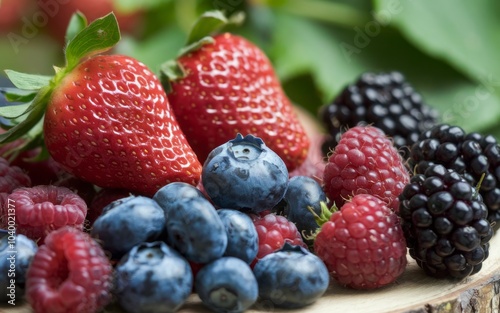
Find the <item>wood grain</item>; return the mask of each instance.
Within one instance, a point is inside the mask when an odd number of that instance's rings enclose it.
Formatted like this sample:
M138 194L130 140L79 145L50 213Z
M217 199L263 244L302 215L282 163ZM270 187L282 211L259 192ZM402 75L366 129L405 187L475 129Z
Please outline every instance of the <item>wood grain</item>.
M372 291L358 291L341 287L333 283L325 296L315 303L305 308L291 311L278 309L267 303L257 303L248 313L270 312L321 313L333 312L394 313L398 312L415 313L474 312L482 313L491 312L500 312L500 236L495 235L491 241L489 258L485 261L482 269L479 273L460 282L436 279L426 276L420 268L411 259L404 274L396 283L388 287ZM183 313L206 313L211 311L204 308L198 297L194 294L178 312ZM0 312L11 313L34 313L28 306L21 305L14 307L0 307ZM118 307L110 307L104 312L109 313L122 312Z

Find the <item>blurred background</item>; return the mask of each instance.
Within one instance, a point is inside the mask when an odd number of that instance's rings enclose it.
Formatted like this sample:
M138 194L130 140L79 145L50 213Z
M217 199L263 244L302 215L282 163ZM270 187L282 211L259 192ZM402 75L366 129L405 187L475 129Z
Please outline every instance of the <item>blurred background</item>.
M134 56L157 73L161 63L174 57L185 42L189 28L202 12L216 9L225 11L228 15L241 11L246 13L245 24L228 30L245 37L261 47L271 60L287 94L293 101L316 116L320 107L331 102L346 84L354 82L362 72L400 71L423 97L426 103L438 109L444 122L461 126L467 131L491 133L500 139L500 62L497 55L500 50L500 2L492 0L475 1L455 0L200 0L0 0L0 81L6 85L3 69L11 69L23 72L52 75L53 65L64 66L63 37L70 16L77 9L81 10L90 21L113 10L117 16L122 30L122 39L114 52Z

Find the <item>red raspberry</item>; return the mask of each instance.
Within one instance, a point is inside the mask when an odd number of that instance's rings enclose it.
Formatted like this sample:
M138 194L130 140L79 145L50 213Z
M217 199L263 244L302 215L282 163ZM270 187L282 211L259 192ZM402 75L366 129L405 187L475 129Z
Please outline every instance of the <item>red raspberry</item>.
M72 227L66 226L50 233L46 238L44 245L40 246L32 261L27 273L26 290L27 299L35 312L40 313L71 313L75 312L82 313L93 313L98 312L111 301L112 273L112 267L103 250L90 236Z
M282 248L286 241L293 245L299 245L307 248L306 244L304 243L300 234L295 224L287 219L283 216L272 213L264 215L251 215L254 224L258 234L259 246L257 256L251 265L252 269L258 260L271 253Z
M24 173L22 169L16 166L11 166L6 159L0 157L0 193L10 194L15 188L21 187L27 187L31 186L31 181L29 176Z
M10 165L6 159L0 157L0 228L5 228L7 221L7 200L10 193L17 188L22 187L27 187L31 186L31 181L29 176L25 174L23 170L19 167Z
M10 161L10 165L19 167L31 178L31 185L35 186L38 185L45 185L54 183L64 171L60 165L50 156L47 159L39 161L31 161L35 158L42 152L40 147L24 151L18 154L15 158ZM17 149L26 144L26 140L21 138L5 144L0 147L0 156L7 155ZM0 134L6 132L0 128Z
M402 159L388 137L378 128L370 126L358 126L345 131L334 151L330 156L324 172L324 189L327 196L337 207L341 207L348 199L357 194L370 194L378 197L387 203L395 212L399 212L399 202L398 197L409 180L409 174L403 163Z
M315 253L324 261L333 279L346 286L358 289L371 289L378 288L393 282L403 273L407 263L406 254L406 242L398 217L385 203L375 196L363 194L353 196L351 200L343 205L340 210L333 213L327 222L323 224L314 242Z
M83 199L67 188L48 185L49 186L42 185L29 188L18 188L11 193L8 198L15 213L15 219L18 233L23 234L35 241L39 240L39 244L43 243L45 238L49 232L67 225L82 230L87 211L87 207ZM5 216L5 212L2 212L2 216Z

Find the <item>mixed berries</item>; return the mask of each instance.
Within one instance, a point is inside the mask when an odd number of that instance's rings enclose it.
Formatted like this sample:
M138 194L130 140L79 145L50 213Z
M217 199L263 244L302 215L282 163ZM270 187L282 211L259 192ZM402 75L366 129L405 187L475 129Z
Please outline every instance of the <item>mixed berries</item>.
M464 132L459 126L438 124L436 111L428 107L400 73L380 74L366 73L320 112L329 134L327 160L318 162L319 144L311 144L310 138L324 138L317 133L307 134L262 51L242 37L215 31L225 19L213 12L201 17L179 58L165 63L158 77L141 62L125 55L99 54L113 47L120 38L114 14L97 19L90 25L71 25L79 30L65 48L66 67L58 69L53 77L7 72L22 96L33 103L22 115L23 121L1 119L7 127L0 134L0 285L25 298L35 312L70 312L97 313L114 306L125 312L176 312L195 294L206 308L214 312L243 312L261 302L284 311L308 306L320 299L332 284L359 290L382 288L397 284L411 257L429 276L461 280L479 272L490 251L489 241L495 232L492 223L500 221L500 147L494 136ZM6 261L15 245L15 267ZM8 304L9 295L1 294L1 305ZM46 149L51 158L40 162ZM42 178L32 168L44 169ZM106 26L109 37L99 35Z

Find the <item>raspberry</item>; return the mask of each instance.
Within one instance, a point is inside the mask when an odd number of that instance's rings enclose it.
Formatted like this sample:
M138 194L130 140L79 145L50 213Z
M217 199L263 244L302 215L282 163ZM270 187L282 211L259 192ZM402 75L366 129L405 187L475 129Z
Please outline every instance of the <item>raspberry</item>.
M15 211L15 219L17 226L17 232L26 236L36 241L39 240L39 244L43 243L46 236L49 232L67 225L82 230L87 208L85 202L77 195L67 188L63 187L41 185L30 188L21 187L15 190L8 197Z
M427 168L433 164L443 164L446 168L455 170L474 186L478 184L481 179L480 192L484 202L488 208L488 219L491 223L500 221L500 147L495 138L491 135L484 135L474 132L468 134L460 127L447 124L440 124L421 134L420 140L412 146L409 161L409 165L414 168L416 173L420 174L424 173Z
M51 312L70 313L74 312L85 313L93 313L98 312L111 301L112 267L100 246L86 234L72 227L66 226L50 233L45 240L45 244L40 247L34 257L27 273L26 291L27 299L35 312L40 313Z
M254 224L257 231L259 244L257 255L251 265L253 267L257 261L261 259L265 256L282 248L286 242L298 246L307 247L303 241L301 235L297 229L296 225L283 216L272 213L264 215L251 215Z
M11 192L15 189L21 187L27 187L31 186L31 180L29 176L24 173L22 169L16 166L10 166L6 159L0 157L0 209L3 205L4 201ZM4 217L3 213L0 217Z
M381 129L389 136L393 138L394 144L406 160L409 148L418 138L419 134L436 124L439 116L438 112L423 102L422 98L406 80L400 72L393 72L389 73L363 73L355 83L347 86L333 102L321 109L320 116L330 136L323 144L323 151L325 155L337 144L338 137L343 129L355 127L360 123L370 124Z
M334 212L327 222L323 224L315 239L314 246L315 252L325 263L333 279L346 286L357 289L372 289L381 287L392 283L403 273L407 263L405 238L398 217L383 201L372 195L358 194L342 206L339 211Z
M476 273L481 269L482 263L488 256L489 246L488 242L494 233L487 219L487 209L480 196L472 186L454 170L447 169L442 165L437 164L428 167L423 174L415 174L400 196L400 213L403 220L403 228L408 245L410 256L416 260L418 265L425 270L428 275L440 278L455 278L462 279Z
M5 158L10 160L10 165L19 167L30 177L32 186L50 184L56 181L58 178L64 171L58 163L49 156L47 159L39 161L31 161L40 155L42 148L36 148L20 152L19 154L12 159L10 159L10 154L21 148L26 144L26 140L21 138L11 142L4 144L0 146L0 156L4 156ZM0 128L0 134L6 132Z
M345 132L330 157L324 171L324 189L327 196L337 207L341 207L347 199L357 194L370 194L378 197L387 203L396 213L399 208L398 197L409 179L409 174L403 163L402 159L390 141L380 129L370 126L357 126Z

